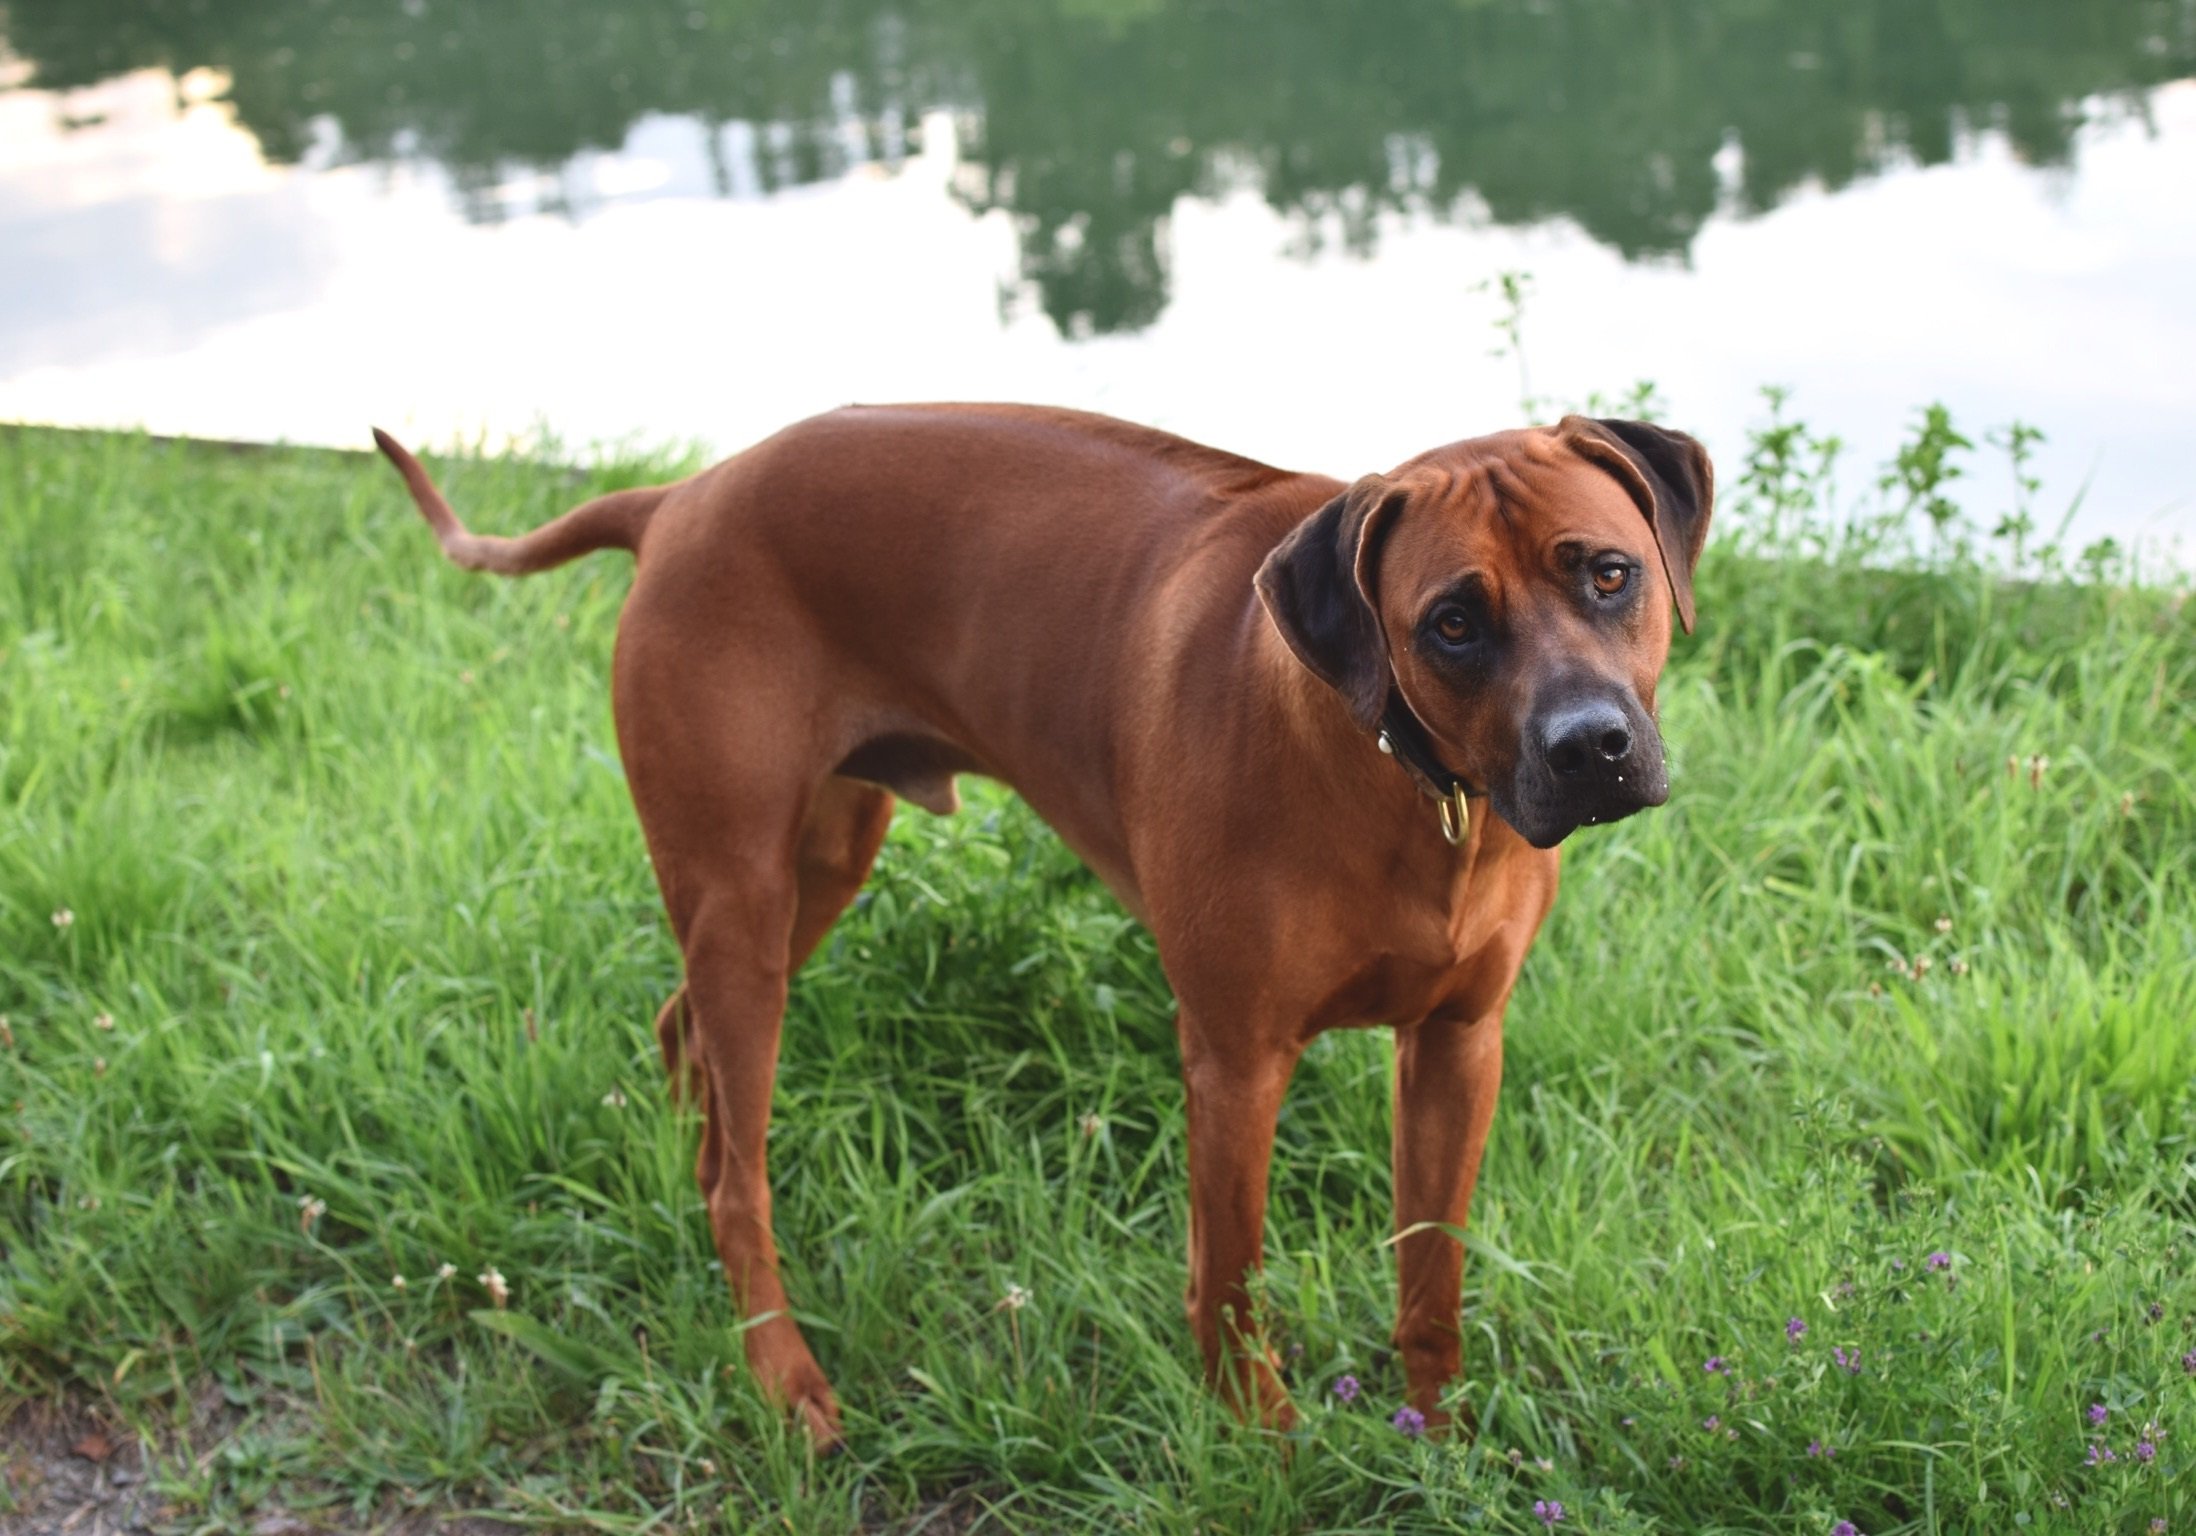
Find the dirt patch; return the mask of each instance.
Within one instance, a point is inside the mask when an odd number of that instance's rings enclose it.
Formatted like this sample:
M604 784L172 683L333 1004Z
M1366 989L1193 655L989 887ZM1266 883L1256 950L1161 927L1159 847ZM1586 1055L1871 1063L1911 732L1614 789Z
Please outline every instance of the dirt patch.
M209 1394L188 1437L153 1454L128 1430L86 1403L66 1398L26 1403L0 1422L0 1536L164 1536L205 1526L206 1511L177 1508L160 1490L160 1457L200 1463L217 1452L238 1427L238 1416L220 1407L218 1394ZM394 1536L514 1536L526 1528L488 1518L412 1511L361 1520L344 1510L313 1509L299 1512L264 1505L232 1523L245 1536L323 1536L337 1532L368 1531Z
M159 1531L172 1516L146 1488L141 1446L127 1432L67 1403L40 1402L24 1405L0 1425L0 1536L46 1536L67 1531L72 1536L110 1536L114 1533Z

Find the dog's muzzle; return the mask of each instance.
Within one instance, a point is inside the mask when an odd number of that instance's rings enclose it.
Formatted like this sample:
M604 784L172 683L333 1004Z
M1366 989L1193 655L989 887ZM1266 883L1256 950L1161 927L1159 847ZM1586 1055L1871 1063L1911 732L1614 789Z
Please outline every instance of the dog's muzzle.
M1668 800L1668 782L1662 743L1654 723L1629 690L1602 690L1569 692L1535 713L1528 724L1510 797L1514 804L1496 807L1535 847L1552 847L1579 826L1613 821Z

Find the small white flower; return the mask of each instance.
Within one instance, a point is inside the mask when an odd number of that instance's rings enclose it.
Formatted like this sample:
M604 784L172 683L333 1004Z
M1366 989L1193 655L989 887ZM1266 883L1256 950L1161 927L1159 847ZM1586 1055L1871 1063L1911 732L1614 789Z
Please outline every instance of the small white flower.
M602 1097L601 1103L605 1106L615 1109L624 1109L627 1104L627 1098L619 1088L613 1088Z
M479 1275L477 1279L487 1292L494 1307L499 1310L504 1308L509 1298L510 1292L507 1282L497 1269L490 1267Z
M1019 1311L1027 1305L1031 1299L1031 1291L1017 1283L1009 1283L998 1306L1011 1311Z
M1094 1138L1104 1127L1105 1122L1101 1116L1094 1112L1086 1112L1077 1122L1082 1135L1086 1138Z
M58 929L64 930L73 925L75 918L73 911L64 907L54 911L51 919L54 926Z
M457 1272L456 1266L449 1262L443 1262L436 1271L438 1280L447 1281L453 1278Z
M400 1273L392 1275L391 1282L392 1288L401 1291L408 1289L408 1283L406 1277Z
M299 1201L301 1231L309 1234L315 1224L326 1212L327 1208L325 1202L314 1196L304 1196Z
M95 1028L107 1032L112 1032L115 1027L115 1022L111 1013L101 1012L94 1017L93 1024Z

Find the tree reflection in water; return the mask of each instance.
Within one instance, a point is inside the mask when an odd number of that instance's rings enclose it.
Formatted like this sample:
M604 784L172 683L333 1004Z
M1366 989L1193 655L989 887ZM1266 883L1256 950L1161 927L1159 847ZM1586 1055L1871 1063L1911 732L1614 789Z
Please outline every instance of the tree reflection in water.
M2095 111L2139 112L2146 87L2196 72L2196 24L2174 0L1398 0L1374 6L1286 0L630 0L608 11L593 0L402 0L6 0L6 45L55 90L147 66L226 71L237 116L273 161L296 160L325 119L349 161L428 156L449 169L471 218L501 216L491 191L519 168L555 169L584 149L616 149L644 113L689 114L710 129L756 124L753 175L766 190L834 177L861 160L893 165L912 149L924 111L952 108L965 126L959 195L975 210L1006 209L1019 227L1022 269L1063 331L1109 333L1148 325L1168 301L1167 217L1182 195L1249 186L1304 225L1369 250L1384 210L1519 223L1565 217L1629 258L1682 257L1711 212L1764 210L1803 184L1836 188L1891 162L1942 163L1967 131L1998 129L2030 163L2064 163L2080 126ZM726 132L711 132L720 192L736 183ZM1740 149L1736 187L1727 187L1713 162L1728 143Z

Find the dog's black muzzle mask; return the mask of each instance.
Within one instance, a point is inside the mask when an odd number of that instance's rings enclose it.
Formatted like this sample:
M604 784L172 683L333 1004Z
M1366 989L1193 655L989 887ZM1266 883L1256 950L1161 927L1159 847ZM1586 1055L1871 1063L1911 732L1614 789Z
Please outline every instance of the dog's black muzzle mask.
M1668 801L1669 787L1662 740L1654 722L1630 687L1598 681L1559 684L1538 701L1522 729L1517 767L1506 789L1490 785L1496 810L1535 847L1552 848L1578 827L1609 822Z

